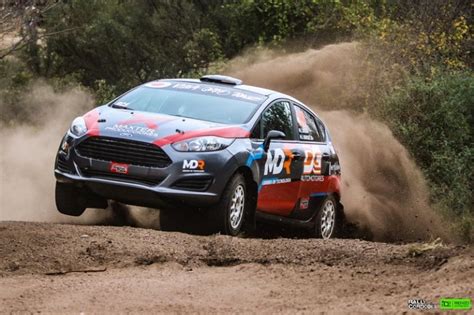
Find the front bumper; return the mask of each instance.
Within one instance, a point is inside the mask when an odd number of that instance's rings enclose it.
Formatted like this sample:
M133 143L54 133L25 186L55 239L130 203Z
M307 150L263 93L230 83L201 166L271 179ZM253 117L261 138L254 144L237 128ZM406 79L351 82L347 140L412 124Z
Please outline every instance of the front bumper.
M67 139L70 143L67 153L60 149L57 155L55 166L55 176L58 182L68 183L81 187L86 187L96 194L104 198L119 201L127 204L157 208L182 206L206 207L218 202L221 194L230 177L237 168L237 162L231 153L227 150L212 152L177 152L169 145L162 147L162 149L172 161L171 165L161 168L140 166L129 164L127 174L117 174L110 171L111 162L81 156L76 149L77 145L88 137L81 139ZM197 164L190 161L204 161L205 167L201 169L192 169Z
M96 194L107 199L111 199L128 204L140 206L161 208L162 207L172 207L181 205L186 206L192 205L205 207L219 202L219 194L212 192L196 192L184 190L180 190L157 186L153 187L128 182L83 176L64 173L56 169L55 176L58 182L73 184L78 187L87 187Z

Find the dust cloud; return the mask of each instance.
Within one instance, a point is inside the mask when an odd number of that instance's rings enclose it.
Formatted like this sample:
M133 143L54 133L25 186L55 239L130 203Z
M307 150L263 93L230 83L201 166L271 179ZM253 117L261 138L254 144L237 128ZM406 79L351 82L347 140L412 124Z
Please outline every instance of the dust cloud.
M370 118L364 111L367 106L374 106L370 102L371 89L375 88L372 75L377 73L376 60L369 60L358 43L342 43L327 46L319 50L311 49L301 53L286 54L267 50L250 51L230 62L229 66L224 72L242 79L247 84L260 86L284 92L294 96L312 107L328 125L335 146L340 158L343 175L342 198L348 220L357 224L364 233L375 240L387 241L428 240L435 237L447 237L441 227L440 220L430 207L428 189L420 171L410 157L408 152L396 139L387 126Z
M79 89L74 89L61 93L54 92L52 88L43 82L37 82L27 89L20 102L17 106L22 108L23 121L14 121L8 124L0 126L0 146L1 150L0 159L0 220L51 221L55 222L74 221L60 214L55 210L54 197L54 178L53 171L55 156L60 140L67 129L71 119L91 106L93 102L91 95ZM79 220L89 222L90 218L86 217ZM4 104L0 104L3 112L5 110Z
M53 174L55 155L61 139L73 118L84 113L95 105L92 95L83 89L76 88L68 89L63 92L55 92L52 87L43 82L39 81L27 88L18 105L22 107L21 113L24 121L15 120L0 126L0 221L40 221L65 223L88 224L138 225L146 227L153 227L157 226L156 210L154 215L148 209L119 207L114 204L107 209L89 209L80 217L76 218L63 215L56 211L54 198L55 180ZM0 103L1 112L10 118L11 114L2 112L6 109L5 104Z

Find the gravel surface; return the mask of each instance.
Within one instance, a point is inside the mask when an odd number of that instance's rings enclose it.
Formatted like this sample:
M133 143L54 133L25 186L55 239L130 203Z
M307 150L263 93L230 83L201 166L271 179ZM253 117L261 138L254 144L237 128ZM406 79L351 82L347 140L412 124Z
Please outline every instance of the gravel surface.
M405 244L388 244L349 239L332 240L279 238L273 239L238 238L218 235L212 236L198 236L127 227L69 225L44 223L0 222L0 312L93 313L142 312L257 313L373 312L396 313L408 311L407 299L423 299L437 304L440 297L473 297L474 279L474 248L470 246L427 246L421 243Z

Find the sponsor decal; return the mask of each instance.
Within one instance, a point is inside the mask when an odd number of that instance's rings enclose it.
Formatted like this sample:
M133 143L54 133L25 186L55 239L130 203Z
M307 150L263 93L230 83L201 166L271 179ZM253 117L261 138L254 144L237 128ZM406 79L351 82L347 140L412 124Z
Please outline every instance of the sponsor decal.
M317 146L313 146L311 150L305 150L305 157L303 173L304 175L315 174L321 174L321 165L322 155L318 147Z
M268 152L264 167L264 176L269 175L280 175L284 169L284 174L289 175L291 174L291 166L294 158L294 154L291 149L285 148L281 149L277 148ZM304 151L305 155L303 170L303 174L301 178L302 181L307 181L320 182L324 181L324 176L321 176L321 172L322 154L317 146L312 146L311 149L307 149Z
M135 117L131 119L124 120L117 123L119 125L126 125L143 124L148 128L153 129L157 129L158 127L157 123L156 122L156 117L150 117L146 115L136 114L135 113ZM168 121L166 120L160 120L162 123Z
M323 182L324 180L324 176L318 175L305 175L301 176L301 181L306 182Z
M109 170L114 173L124 174L128 174L128 169L129 165L124 163L118 163L112 162L110 165L110 166Z
M251 95L241 92L235 92L230 96L237 98L253 102L260 102L264 100L266 98L264 97L255 95Z
M301 210L308 209L309 205L309 198L301 198L299 207Z
M220 96L227 96L231 94L231 92L229 89L221 88L222 87L205 86L197 84L191 83L177 83L172 86L172 88L176 89L192 91L199 91L208 94L212 94Z
M294 107L295 109L298 126L300 130L309 130L309 126L308 126L305 115L303 111L300 107L296 106Z
M185 90L196 91L200 89L201 87L201 85L192 83L177 83L172 86L172 88L177 89Z
M285 160L283 166L283 168L288 176L289 175L291 174L291 165L294 158L294 154L293 153L290 149L286 148L283 148L283 149L285 156Z
M264 171L264 175L266 175L271 174L276 175L281 173L283 169L285 160L285 154L283 150L278 148L277 149L269 151L268 151L267 155L267 159L265 163Z
M204 172L205 168L205 164L206 164L204 160L185 160L184 159L182 168L183 172Z
M154 81L156 82L150 82L145 85L145 86L153 88L165 88L170 86L172 84L168 82Z
M240 91L235 91L235 89L201 84L196 83L184 82L169 82L158 81L154 82L150 82L144 85L153 88L161 88L178 90L196 93L201 94L205 94L228 98L232 98L240 100L254 103L259 104L264 101L267 97L256 93Z
M121 134L123 133L135 135L140 135L154 138L158 137L158 133L153 129L147 127L133 126L122 124L115 124L115 125L107 127L104 129L107 130L117 132Z
M272 178L271 179L267 179L263 180L262 184L263 186L267 185L271 185L278 184L287 183L291 182L291 178L284 178L280 179Z
M231 93L228 89L224 89L217 87L205 87L201 88L201 91L206 93L215 94L221 96L225 96L231 94Z
M314 141L314 137L311 134L311 130L308 124L305 113L300 107L296 106L295 107L296 117L297 119L299 136L301 140L312 141Z

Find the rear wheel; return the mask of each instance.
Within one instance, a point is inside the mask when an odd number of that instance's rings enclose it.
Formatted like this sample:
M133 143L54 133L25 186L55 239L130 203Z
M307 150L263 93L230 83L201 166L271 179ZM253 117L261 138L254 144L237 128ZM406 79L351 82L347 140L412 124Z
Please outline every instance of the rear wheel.
M336 200L333 196L328 196L322 203L315 219L314 233L313 233L315 237L326 239L337 237L339 234L342 221L342 214L338 206L338 202Z
M75 216L80 216L86 209L84 200L80 197L82 192L78 188L73 185L56 182L55 195L55 199L57 210L61 213L66 215Z

